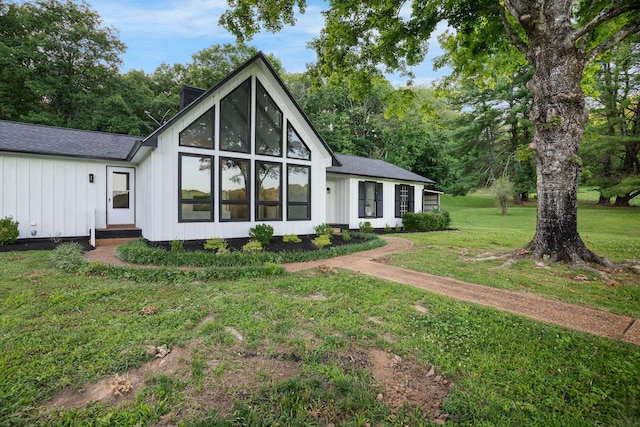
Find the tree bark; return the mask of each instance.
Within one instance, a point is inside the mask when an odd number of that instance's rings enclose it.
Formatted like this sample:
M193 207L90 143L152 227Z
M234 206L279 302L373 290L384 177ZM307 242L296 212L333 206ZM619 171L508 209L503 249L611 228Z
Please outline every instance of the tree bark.
M535 130L534 138L530 146L534 154L537 167L537 182L538 204L536 233L527 247L533 258L578 263L601 260L587 248L577 231L577 191L581 165L578 148L588 116L583 92L580 85L584 68L587 62L584 54L570 41L574 31L569 19L571 2L547 2L545 6L524 1L520 2L511 0L511 6L517 4L516 16L527 33L529 45L525 53L535 69L535 73L527 85L533 96L531 117Z

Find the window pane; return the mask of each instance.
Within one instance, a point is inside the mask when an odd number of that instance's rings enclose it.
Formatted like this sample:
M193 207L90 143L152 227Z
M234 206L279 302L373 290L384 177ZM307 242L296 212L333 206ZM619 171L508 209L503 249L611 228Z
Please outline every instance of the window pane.
M221 215L221 220L249 220L249 208L248 204L222 204Z
M212 157L203 157L182 155L180 158L181 162L181 200L197 200L210 201L212 192L211 185L211 175Z
M281 164L264 163L258 162L257 163L258 197L258 201L280 201L281 169Z
M375 183L371 182L365 182L365 217L372 217L376 215L375 202Z
M302 220L310 218L309 209L309 205L289 205L288 210L288 219L291 220L301 219Z
M182 215L181 217L183 221L191 221L210 220L212 217L212 204L204 204L182 203L181 208Z
M248 79L220 101L220 149L223 150L250 153L250 140L249 136L250 124L250 106L251 80Z
M276 105L272 99L259 82L256 93L256 153L261 154L275 156L281 156L282 150L282 112Z
M287 131L287 143L288 149L287 156L290 158L301 159L306 160L310 160L310 151L306 145L299 136L293 127L288 122Z
M112 207L115 209L128 209L130 205L129 188L129 173L125 172L113 172L112 177Z
M179 138L179 145L184 146L189 146L205 148L214 148L213 143L213 128L214 116L213 109L211 109L201 116L180 133Z
M248 188L249 176L249 164L247 160L225 159L221 159L221 199L227 201L248 201L249 187Z
M282 218L281 213L281 205L268 205L262 204L257 207L257 220L279 220Z
M298 166L288 166L288 202L309 202L309 196L310 170L308 167Z

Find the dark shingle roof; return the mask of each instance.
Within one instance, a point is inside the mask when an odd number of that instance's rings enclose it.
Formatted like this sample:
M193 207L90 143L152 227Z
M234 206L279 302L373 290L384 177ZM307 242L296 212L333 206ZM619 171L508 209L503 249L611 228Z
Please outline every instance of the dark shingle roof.
M55 127L6 121L0 120L0 151L84 158L91 158L109 160L127 160L141 138L133 136Z
M382 160L341 154L334 154L343 166L334 166L327 168L327 172L376 178L385 178L403 181L418 182L422 182L428 184L432 184L436 182Z

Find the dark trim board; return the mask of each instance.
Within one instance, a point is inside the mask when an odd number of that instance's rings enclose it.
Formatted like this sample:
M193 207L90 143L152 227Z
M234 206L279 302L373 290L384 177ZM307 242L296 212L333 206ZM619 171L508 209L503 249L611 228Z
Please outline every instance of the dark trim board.
M81 236L60 238L55 239L51 238L40 238L18 239L15 244L0 245L0 252L24 251L37 250L54 250L61 244L74 242L80 244L84 250L89 250L94 248L89 243L89 235L85 236Z

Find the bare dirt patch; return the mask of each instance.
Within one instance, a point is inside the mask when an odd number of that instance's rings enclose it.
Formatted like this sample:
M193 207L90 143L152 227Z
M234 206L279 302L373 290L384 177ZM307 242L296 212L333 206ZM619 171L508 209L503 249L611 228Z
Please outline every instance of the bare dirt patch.
M425 416L434 419L438 424L443 423L448 418L448 414L441 413L441 403L448 396L450 387L454 384L451 381L436 373L433 366L425 366L415 361L397 356L375 348L361 349L350 352L347 357L357 366L369 370L374 381L385 390L377 397L395 411L406 405L414 406L420 408Z
M168 375L174 375L181 369L188 366L185 362L185 356L189 354L187 349L177 347L163 357L144 363L140 367L118 375L105 377L96 383L88 383L77 389L66 389L55 397L44 406L48 408L59 408L63 409L80 408L96 401L111 401L116 404L133 400L135 396L144 386L145 378L162 373ZM123 393L124 389L118 386L126 383L126 393Z
M140 367L115 377L106 377L94 384L87 384L78 390L65 390L44 406L48 409L62 409L79 408L96 401L109 402L115 405L132 401L145 385L145 381L159 374L187 379L192 374L191 365L196 356L202 357L206 367L200 381L192 381L184 391L185 406L169 414L163 422L168 424L214 410L223 417L230 414L235 402L251 399L262 384L278 382L292 378L298 374L302 361L287 350L266 355L259 352L246 352L240 345L223 349L205 348L201 342L195 341L185 348L176 347L162 359L157 359L144 364ZM453 383L435 372L433 367L374 348L367 349L358 347L346 352L327 357L326 362L338 358L344 369L364 369L369 371L374 382L382 391L377 397L394 410L410 405L420 408L426 416L441 424L449 415L441 413L441 405ZM114 393L114 384L126 384L126 393Z

